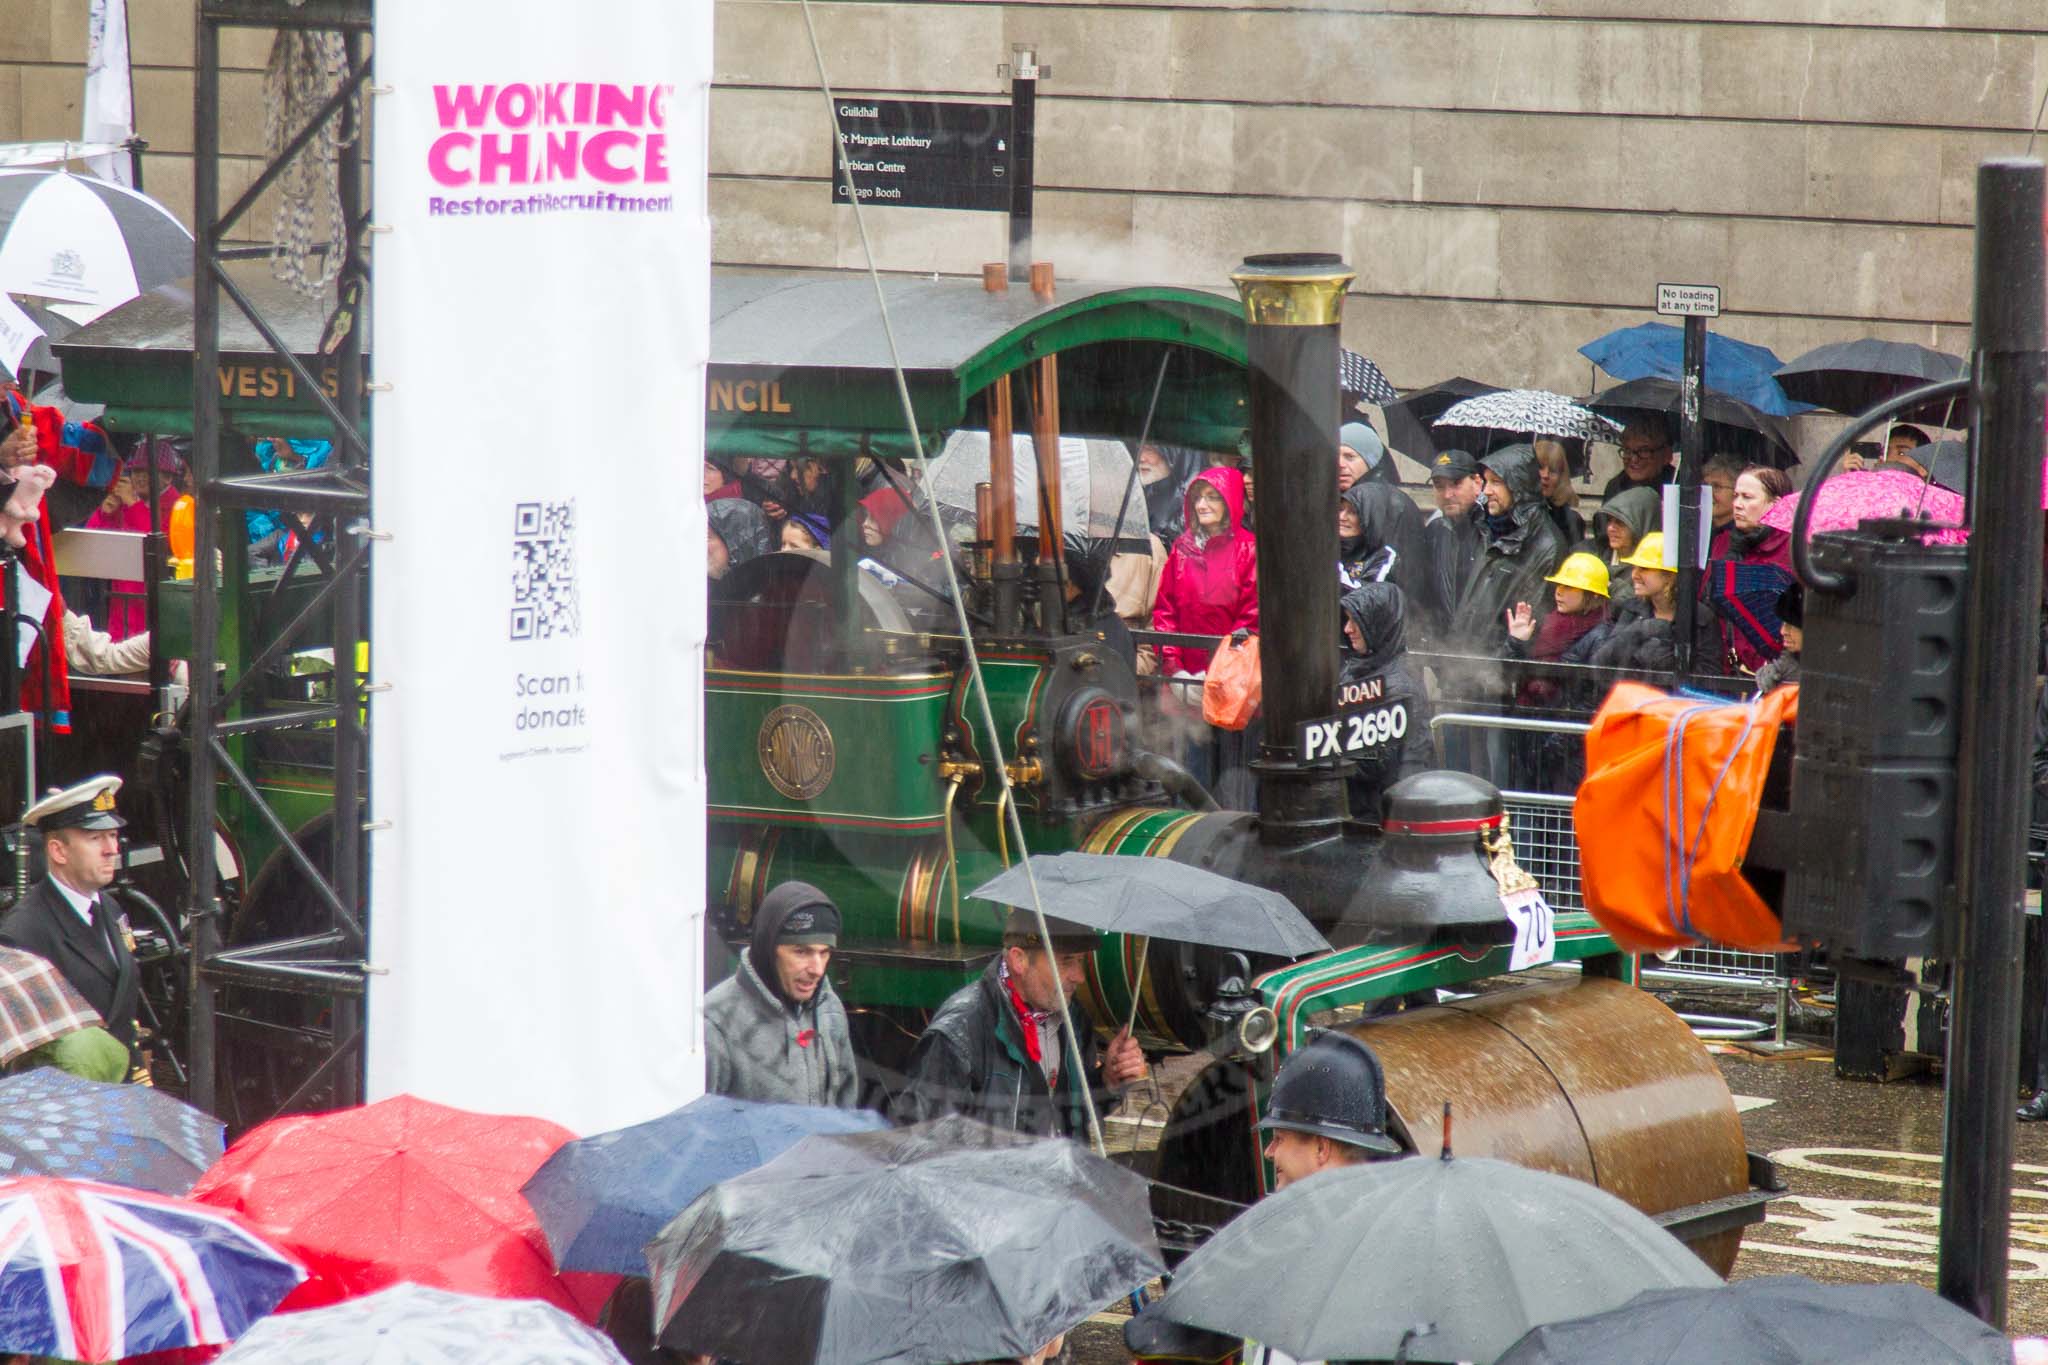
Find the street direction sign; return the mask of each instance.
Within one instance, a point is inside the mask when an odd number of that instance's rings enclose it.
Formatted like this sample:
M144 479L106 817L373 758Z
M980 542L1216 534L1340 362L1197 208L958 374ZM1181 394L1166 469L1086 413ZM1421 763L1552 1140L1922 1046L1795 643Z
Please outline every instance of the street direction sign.
M1655 310L1658 315L1716 317L1721 315L1721 290L1719 286L1658 283Z
M841 97L836 103L840 144L836 149L831 193L834 203L847 203L849 177L862 205L1007 212L1010 202L1011 111L1007 104L967 103Z

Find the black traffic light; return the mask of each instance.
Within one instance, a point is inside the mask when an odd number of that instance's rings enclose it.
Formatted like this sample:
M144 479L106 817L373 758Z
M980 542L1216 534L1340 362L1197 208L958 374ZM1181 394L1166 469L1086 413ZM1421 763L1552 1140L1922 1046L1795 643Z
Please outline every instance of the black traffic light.
M1892 960L1948 955L1953 943L1944 931L1953 873L1966 553L1964 546L1919 544L1926 523L1900 519L1864 522L1857 531L1820 534L1812 540L1812 565L1822 584L1806 592L1799 709L1790 796L1790 843L1781 915L1787 937L1849 957Z

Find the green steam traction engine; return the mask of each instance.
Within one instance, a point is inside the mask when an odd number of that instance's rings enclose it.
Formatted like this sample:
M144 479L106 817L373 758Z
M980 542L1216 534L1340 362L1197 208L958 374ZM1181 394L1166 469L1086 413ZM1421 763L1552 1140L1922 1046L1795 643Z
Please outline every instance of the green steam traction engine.
M1341 766L1301 760L1293 726L1333 711L1336 666L1332 471L1337 409L1338 313L1349 274L1333 257L1252 258L1236 277L1242 300L1183 289L1082 285L1015 293L973 281L897 280L886 283L912 410L929 449L962 427L990 433L987 489L977 498L967 595L999 744L989 743L952 618L919 629L895 594L860 569L858 537L834 534L829 555L773 554L742 565L713 586L705 698L709 777L708 894L714 926L736 943L768 888L798 878L830 893L846 918L833 972L867 1058L888 1076L934 1006L984 968L998 947L1000 912L964 894L1023 854L1006 835L1000 753L1031 850L1172 858L1285 892L1337 949L1293 965L1183 945L1105 938L1081 998L1102 1028L1132 1012L1147 1051L1210 1054L1166 1122L1156 1172L1165 1210L1181 1190L1234 1201L1255 1197L1266 1179L1253 1127L1271 1068L1318 1023L1356 1029L1381 1052L1403 1142L1424 1154L1438 1141L1424 1120L1451 1100L1460 1114L1460 1147L1586 1178L1663 1217L1720 1271L1732 1264L1742 1225L1762 1216L1738 1122L1718 1070L1681 1021L1633 985L1634 965L1584 913L1557 915L1554 958L1582 971L1368 1021L1371 1002L1506 974L1512 944L1491 862L1508 848L1501 796L1475 777L1434 773L1401 786L1386 813L1348 811ZM1178 765L1143 748L1137 678L1098 636L1067 633L1056 565L1020 533L1009 451L1013 431L1028 430L1040 469L1037 526L1064 526L1055 453L1063 432L1235 449L1249 429L1257 494L1265 724L1258 814L1218 810ZM907 456L911 447L870 283L862 277L767 271L715 272L708 442L714 455L854 461ZM840 477L835 527L853 524L852 477Z

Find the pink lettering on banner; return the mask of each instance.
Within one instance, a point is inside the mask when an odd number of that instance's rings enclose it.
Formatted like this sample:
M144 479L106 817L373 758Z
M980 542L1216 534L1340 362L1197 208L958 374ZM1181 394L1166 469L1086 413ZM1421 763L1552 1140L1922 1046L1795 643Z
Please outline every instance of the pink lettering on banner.
M666 132L674 87L586 82L514 83L435 85L435 114L441 133L427 148L427 170L435 184L450 189L523 191L530 187L557 186L573 193L578 184L613 187L670 182Z

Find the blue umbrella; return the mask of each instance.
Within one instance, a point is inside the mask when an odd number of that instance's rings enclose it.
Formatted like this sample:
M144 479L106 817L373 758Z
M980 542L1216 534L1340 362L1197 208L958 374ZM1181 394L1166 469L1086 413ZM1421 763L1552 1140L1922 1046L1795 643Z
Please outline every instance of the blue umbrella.
M889 1126L881 1116L869 1111L759 1103L706 1095L658 1119L567 1143L554 1153L520 1190L538 1216L559 1270L645 1275L644 1246L699 1194L722 1181L760 1167L807 1136L872 1132Z
M1790 401L1774 374L1785 363L1769 349L1709 331L1706 341L1706 386L1709 390L1735 397L1764 412L1781 417L1808 410L1811 405ZM1579 348L1579 352L1618 380L1626 381L1653 377L1677 380L1682 378L1683 333L1680 327L1662 323L1646 323L1611 332Z
M0 1176L50 1176L96 1181L181 1196L223 1153L223 1123L186 1104L145 1086L106 1084L78 1078L47 1066L0 1081Z

